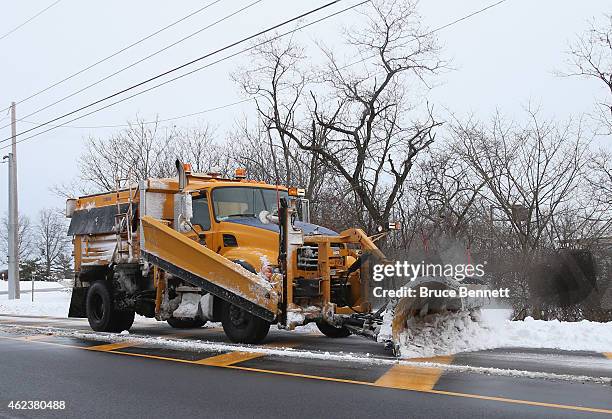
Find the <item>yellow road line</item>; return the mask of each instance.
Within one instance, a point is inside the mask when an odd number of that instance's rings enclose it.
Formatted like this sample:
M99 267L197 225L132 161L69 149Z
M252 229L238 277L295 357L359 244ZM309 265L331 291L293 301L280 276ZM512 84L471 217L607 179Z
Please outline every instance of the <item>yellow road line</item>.
M176 362L192 364L196 364L196 362L194 361L181 359L147 354L116 351L109 351L108 353L123 355L139 357L151 359L155 359L159 360Z
M432 390L444 371L444 368L427 367L423 367L408 365L395 365L389 369L386 373L377 380L374 384L378 386L392 388L411 390ZM453 361L451 356L443 356L445 357L423 358L411 359L411 361L430 362L449 364Z
M605 352L603 353L608 359L612 359L612 352Z
M474 394L435 390L425 391L426 393L445 395L458 397L478 399L483 400L504 402L509 403L526 405L561 409L597 413L612 414L612 409L606 409L578 406L557 404L516 399L510 399L501 397L487 396Z
M322 381L326 381L343 383L373 386L374 384L370 382L338 378L312 375L289 372L283 371L279 371L247 367L233 365L221 367L224 368L233 369L254 372L286 376L311 379Z
M247 352L231 352L195 361L196 364L206 365L213 366L227 366L260 357L264 355L263 353Z
M553 408L588 412L612 414L612 410L608 409L593 408L587 407L540 402L524 400L465 393L453 392L437 390L412 390L408 389L408 391L415 391L423 393L437 394L450 396L502 402L506 403L527 405ZM252 368L237 366L226 366L225 368L270 374L288 376L326 381L363 385L380 387L375 383L334 378L287 372Z
M594 413L602 413L612 415L612 410L608 409L585 407L581 406L567 405L508 398L481 395L437 390L406 390L409 391L458 397L525 405ZM231 365L218 367L223 368L269 374L287 376L333 382L361 385L380 387L376 383L336 378L270 370ZM140 357L159 360L201 365L198 361L193 361L146 354L133 353L117 351L109 351L108 353ZM49 344L79 349L87 349L87 347L75 346L36 340L30 342L35 343ZM0 336L0 338L17 340L19 339L15 338Z
M236 351L205 358L194 362L197 364L215 366L227 366L253 359L267 355L262 352L252 352ZM262 346L272 348L287 347L294 347L300 344L297 342L286 342L284 343L273 343L264 345Z
M86 347L87 350L98 351L106 352L124 348L132 347L141 344L140 342L132 341L116 343L105 344L93 346Z

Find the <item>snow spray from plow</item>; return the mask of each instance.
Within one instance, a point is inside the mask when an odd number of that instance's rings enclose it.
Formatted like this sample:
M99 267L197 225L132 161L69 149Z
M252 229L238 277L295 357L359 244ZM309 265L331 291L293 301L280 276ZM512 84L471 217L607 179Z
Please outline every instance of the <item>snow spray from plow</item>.
M453 279L444 277L419 277L401 287L414 292L406 291L407 296L390 300L378 340L380 341L393 342L393 350L398 356L402 333L413 324L415 319L424 319L429 316L436 315L440 316L448 313L469 312L472 320L477 321L479 316L479 309L490 302L489 298L484 297L480 291L486 291L486 287L478 284L465 284ZM465 293L468 296L460 296Z

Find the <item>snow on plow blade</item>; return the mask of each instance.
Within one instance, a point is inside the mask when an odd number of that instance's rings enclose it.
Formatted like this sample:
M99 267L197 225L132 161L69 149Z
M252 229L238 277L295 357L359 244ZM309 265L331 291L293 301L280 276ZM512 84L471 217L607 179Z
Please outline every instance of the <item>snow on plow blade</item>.
M411 320L433 315L442 315L447 313L464 311L475 312L481 307L489 303L489 299L481 297L460 297L460 287L470 291L487 289L485 285L463 283L447 277L433 277L417 277L402 287L406 289L413 289L415 296L408 296L390 301L384 318L384 324L378 339L380 341L393 342L393 347L397 352L400 339L400 335L409 327ZM454 291L456 295L451 297L449 291Z
M235 263L169 227L159 220L150 216L143 216L141 219L144 238L141 251L144 259L171 274L181 279L270 322L276 318L279 297L269 283L257 275L252 273Z

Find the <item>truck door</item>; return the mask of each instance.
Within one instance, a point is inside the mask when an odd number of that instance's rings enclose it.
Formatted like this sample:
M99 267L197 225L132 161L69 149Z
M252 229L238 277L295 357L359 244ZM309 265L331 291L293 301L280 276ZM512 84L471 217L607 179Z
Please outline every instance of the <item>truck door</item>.
M213 250L213 235L211 229L211 222L208 196L206 191L202 191L199 195L194 195L192 199L193 216L192 217L191 222L197 230L201 230L204 234L207 247Z

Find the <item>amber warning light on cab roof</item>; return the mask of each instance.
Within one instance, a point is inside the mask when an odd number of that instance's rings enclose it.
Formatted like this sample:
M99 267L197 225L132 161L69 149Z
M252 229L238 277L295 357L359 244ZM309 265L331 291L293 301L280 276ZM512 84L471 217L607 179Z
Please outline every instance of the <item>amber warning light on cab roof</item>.
M246 169L242 168L236 168L235 171L234 177L237 179L245 179L246 177Z
M292 196L303 197L305 196L305 189L301 188L294 187L290 187L288 190L288 195Z

